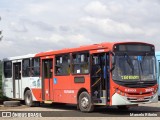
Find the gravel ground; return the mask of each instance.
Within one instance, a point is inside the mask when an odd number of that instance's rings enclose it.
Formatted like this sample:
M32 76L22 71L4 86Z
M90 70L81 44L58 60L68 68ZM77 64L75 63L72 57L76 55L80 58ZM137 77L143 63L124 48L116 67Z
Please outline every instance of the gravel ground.
M90 113L83 113L77 110L75 105L71 105L65 104L67 105L61 104L53 104L55 105L44 104L39 107L28 107L24 105L17 107L4 107L2 104L0 107L0 111L11 111L16 113L17 111L21 113L23 111L29 112L33 111L36 112L41 111L45 111L40 113L42 113L42 116L48 115L53 116L57 116L55 117L51 117L43 118L45 117L39 118L41 117L31 118L12 117L4 118L2 116L1 120L5 119L9 119L18 120L23 119L30 120L28 119L40 120L45 119L49 120L52 119L61 120L65 119L70 120L70 119L79 120L77 119L86 120L90 119L95 120L97 120L97 118L100 120L108 119L115 120L113 119L124 120L140 120L138 119L144 120L148 120L152 119L156 120L160 120L160 101L157 103L147 104L143 104L138 107L133 107L128 110L119 110L114 107L103 108L101 107L97 107L94 112ZM129 117L132 112L135 116L135 114L142 115L147 114L158 115L158 117ZM70 116L68 117L65 116Z

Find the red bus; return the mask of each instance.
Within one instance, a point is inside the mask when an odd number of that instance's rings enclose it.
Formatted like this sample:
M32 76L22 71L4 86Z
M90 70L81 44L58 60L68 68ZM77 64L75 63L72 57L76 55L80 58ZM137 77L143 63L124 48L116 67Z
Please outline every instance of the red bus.
M4 93L7 97L25 100L26 105L31 106L41 102L50 103L64 103L77 104L77 108L84 112L89 112L93 110L95 105L112 106L116 106L119 108L126 108L129 106L137 105L143 103L151 103L158 102L158 93L157 95L158 87L156 77L155 50L154 45L146 43L138 42L115 42L111 43L105 43L83 46L77 48L73 48L65 49L54 51L49 51L36 54L14 57L8 58L3 60L3 89Z

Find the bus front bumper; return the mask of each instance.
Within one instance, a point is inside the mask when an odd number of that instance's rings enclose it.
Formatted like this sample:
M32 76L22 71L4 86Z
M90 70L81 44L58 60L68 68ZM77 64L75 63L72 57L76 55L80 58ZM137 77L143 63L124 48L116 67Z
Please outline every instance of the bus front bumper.
M158 91L157 93L151 96L147 96L142 99L137 99L133 98L120 95L116 93L112 96L112 105L130 105L141 104L154 103L158 102Z

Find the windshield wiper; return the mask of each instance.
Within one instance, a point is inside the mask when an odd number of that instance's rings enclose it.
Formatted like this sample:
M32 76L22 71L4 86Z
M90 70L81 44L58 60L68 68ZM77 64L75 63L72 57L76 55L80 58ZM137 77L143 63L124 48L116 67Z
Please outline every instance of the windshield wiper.
M142 62L140 62L140 67L143 74Z
M132 74L134 75L134 66L129 56L125 53L124 57L128 64L132 70Z
M147 56L147 52L146 55L142 58L144 59L139 62L140 64L141 70L143 74L143 69L142 65Z

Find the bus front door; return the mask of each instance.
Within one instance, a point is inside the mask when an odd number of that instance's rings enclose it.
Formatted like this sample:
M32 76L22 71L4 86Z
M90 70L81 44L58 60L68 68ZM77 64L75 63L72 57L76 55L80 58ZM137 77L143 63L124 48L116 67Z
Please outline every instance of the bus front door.
M109 53L95 53L93 54L92 55L92 62L91 79L91 84L92 98L95 100L93 100L95 104L106 104L109 100L109 75L108 71L109 65Z
M52 86L53 88L52 80L53 76L52 78L53 74L53 58L51 59L42 59L42 99L45 100L52 100Z
M15 62L17 63L13 63L13 98L21 98L21 62Z

